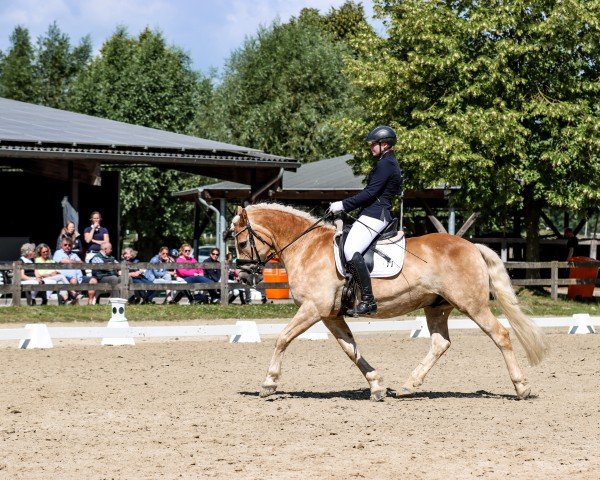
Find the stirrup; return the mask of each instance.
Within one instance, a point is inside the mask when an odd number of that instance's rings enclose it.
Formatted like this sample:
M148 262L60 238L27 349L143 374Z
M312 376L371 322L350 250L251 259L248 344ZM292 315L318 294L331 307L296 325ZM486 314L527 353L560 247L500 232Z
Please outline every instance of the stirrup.
M372 299L364 299L357 304L355 308L347 311L347 315L356 317L376 313L377 309L377 305L375 299L371 298Z

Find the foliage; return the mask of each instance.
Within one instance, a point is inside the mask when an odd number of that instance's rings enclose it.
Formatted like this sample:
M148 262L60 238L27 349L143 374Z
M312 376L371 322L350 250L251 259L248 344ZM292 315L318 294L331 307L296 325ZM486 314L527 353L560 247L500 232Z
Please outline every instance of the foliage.
M222 83L217 89L214 96L212 125L219 126L212 136L234 143L256 148L275 154L311 161L340 154L340 134L333 121L340 114L351 111L349 81L342 72L344 55L349 51L345 42L335 40L327 24L316 11L307 9L286 24L274 23L268 28L262 28L230 57ZM342 20L338 19L337 28L341 29Z
M30 40L29 31L25 28L17 26L14 30L10 37L11 46L5 56L0 59L0 96L6 98L27 102L34 102L37 98L37 80L35 74L34 63L34 51Z
M73 87L70 99L70 107L75 110L92 115L154 128L182 133L188 133L196 115L202 115L204 97L208 97L212 87L210 81L192 70L189 57L178 48L167 46L163 34L146 29L136 38L132 38L124 27L119 27L110 39L103 44L100 54L78 78ZM123 229L137 232L139 236L137 247L146 255L158 247L157 243L173 245L192 238L192 205L175 200L170 196L171 192L198 186L203 178L169 169L132 167L122 171L121 203Z
M529 239L536 243L540 209L545 205L581 211L600 205L600 116L600 62L600 3L577 0L558 2L551 0L520 1L378 0L375 8L387 27L387 36L382 38L366 30L354 38L354 47L362 54L348 61L347 73L359 89L358 103L365 104L364 114L359 118L346 118L342 125L347 139L360 138L360 134L375 124L389 123L399 131L397 152L406 171L408 188L460 185L459 205L485 211L488 218L496 218L512 206L526 205ZM368 158L358 155L358 167L368 168ZM349 150L359 151L357 142L346 141Z

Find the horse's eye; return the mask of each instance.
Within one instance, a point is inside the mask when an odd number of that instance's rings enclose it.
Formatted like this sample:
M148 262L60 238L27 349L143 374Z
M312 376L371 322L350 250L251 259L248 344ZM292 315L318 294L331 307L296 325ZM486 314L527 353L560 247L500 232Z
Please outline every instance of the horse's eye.
M247 241L243 241L239 243L240 250L241 249L245 249L247 245Z

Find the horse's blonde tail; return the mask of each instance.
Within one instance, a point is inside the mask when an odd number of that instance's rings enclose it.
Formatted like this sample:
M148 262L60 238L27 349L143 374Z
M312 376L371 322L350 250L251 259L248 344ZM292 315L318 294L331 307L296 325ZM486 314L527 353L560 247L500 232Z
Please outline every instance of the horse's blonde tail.
M502 310L506 316L517 337L524 349L531 365L536 365L540 363L549 349L545 335L539 326L523 313L520 307L516 296L513 290L508 274L500 257L491 249L481 244L474 244L479 250L486 264L488 269L491 291L499 303Z

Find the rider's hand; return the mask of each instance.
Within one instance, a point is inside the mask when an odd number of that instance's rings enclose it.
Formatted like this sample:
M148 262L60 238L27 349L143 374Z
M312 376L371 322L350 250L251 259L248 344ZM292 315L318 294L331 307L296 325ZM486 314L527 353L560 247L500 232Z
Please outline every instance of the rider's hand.
M329 207L328 212L329 210L329 213L335 214L343 211L344 209L342 201L338 201L336 202L332 202Z

